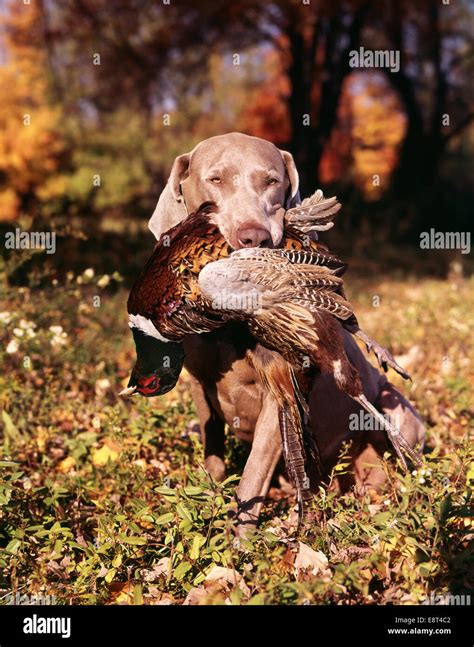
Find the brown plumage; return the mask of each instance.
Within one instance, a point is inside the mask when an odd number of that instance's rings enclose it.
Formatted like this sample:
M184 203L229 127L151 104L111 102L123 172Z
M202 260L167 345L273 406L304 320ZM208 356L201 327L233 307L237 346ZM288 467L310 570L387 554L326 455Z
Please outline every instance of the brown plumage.
M163 236L131 292L128 303L129 321L137 347L137 361L127 392L135 391L147 396L158 395L172 389L178 378L184 359L181 341L188 334L211 331L232 320L243 320L259 344L249 350L249 358L278 403L284 455L288 471L296 487L300 513L304 498L309 495L309 470L315 465L320 469L317 449L309 428L306 400L315 370L333 374L337 384L382 423L403 463L402 449L416 462L417 456L397 430L365 398L358 373L347 358L342 341L340 323L356 334L360 331L351 306L345 297L341 277L347 266L323 246L305 234L310 231L329 228L340 205L334 199L324 200L319 191L299 208L287 212L282 249L244 249L233 252L211 219L216 205L207 204ZM387 351L383 352L387 362L401 370ZM291 226L294 221L302 231Z

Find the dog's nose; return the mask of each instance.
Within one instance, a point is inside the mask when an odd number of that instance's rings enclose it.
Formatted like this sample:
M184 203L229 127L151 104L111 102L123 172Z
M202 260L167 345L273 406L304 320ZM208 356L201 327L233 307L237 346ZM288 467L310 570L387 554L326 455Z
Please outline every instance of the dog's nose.
M237 237L239 244L243 247L271 247L272 241L270 232L266 229L259 227L246 227L244 228L240 228L237 233Z

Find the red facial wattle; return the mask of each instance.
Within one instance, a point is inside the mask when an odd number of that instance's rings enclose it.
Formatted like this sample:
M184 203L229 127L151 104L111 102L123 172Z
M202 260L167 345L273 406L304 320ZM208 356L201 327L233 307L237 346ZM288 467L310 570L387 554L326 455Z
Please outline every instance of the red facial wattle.
M160 387L160 378L154 375L149 376L141 378L139 381L137 388L138 391L145 396L154 394Z

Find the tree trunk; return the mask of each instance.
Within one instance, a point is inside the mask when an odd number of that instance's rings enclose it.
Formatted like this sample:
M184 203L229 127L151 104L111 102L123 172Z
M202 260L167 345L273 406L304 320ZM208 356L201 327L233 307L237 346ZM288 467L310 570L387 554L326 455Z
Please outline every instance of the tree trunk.
M349 60L349 52L359 46L360 34L368 5L364 4L355 11L349 30L347 34L339 11L334 17L320 17L314 22L310 36L304 39L303 28L298 15L292 14L288 20L286 32L291 48L291 62L288 72L290 83L289 109L292 127L291 147L300 175L301 194L305 196L314 192L318 179L318 167L327 142L337 121L337 109L345 77L350 73ZM316 55L319 46L324 46L324 58L321 70L316 70ZM314 92L317 83L320 83L319 103L316 109L312 108ZM349 35L348 46L342 50L338 48L338 44L344 35ZM310 123L305 125L304 116L309 115ZM304 28L308 30L307 23Z

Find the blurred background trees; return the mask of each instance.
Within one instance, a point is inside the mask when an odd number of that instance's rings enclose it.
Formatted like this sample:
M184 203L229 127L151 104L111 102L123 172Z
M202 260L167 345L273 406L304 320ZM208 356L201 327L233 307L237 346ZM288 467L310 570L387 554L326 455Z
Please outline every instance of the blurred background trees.
M61 108L52 101L49 91L46 56L43 46L43 34L38 21L42 15L38 6L33 6L27 9L17 4L12 4L4 18L5 27L0 72L0 182L0 220L5 221L13 220L23 211L35 209L39 202L47 204L61 194L65 186L60 168L64 144L60 123Z
M214 2L123 0L31 0L31 4L5 0L0 11L1 31L0 54L0 220L11 223L25 212L39 219L80 217L93 228L104 222L118 226L147 220L165 183L174 157L208 136L235 130L267 138L294 154L299 169L303 196L318 187L338 193L345 205L338 229L345 233L368 225L395 240L417 241L420 231L449 222L449 229L468 227L471 202L474 103L469 80L473 73L472 10L467 0L445 4L437 0L415 3L402 0L286 0ZM350 68L349 51L360 48L400 50L400 70Z

